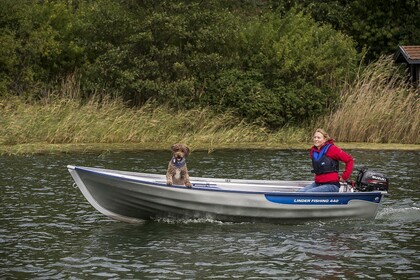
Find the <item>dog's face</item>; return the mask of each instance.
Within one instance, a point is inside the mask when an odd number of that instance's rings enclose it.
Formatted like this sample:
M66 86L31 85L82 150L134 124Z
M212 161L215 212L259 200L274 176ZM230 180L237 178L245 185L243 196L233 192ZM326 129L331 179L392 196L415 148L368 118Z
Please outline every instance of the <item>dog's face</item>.
M185 145L181 144L174 144L171 148L173 157L178 161L181 161L188 156L190 152L189 148Z

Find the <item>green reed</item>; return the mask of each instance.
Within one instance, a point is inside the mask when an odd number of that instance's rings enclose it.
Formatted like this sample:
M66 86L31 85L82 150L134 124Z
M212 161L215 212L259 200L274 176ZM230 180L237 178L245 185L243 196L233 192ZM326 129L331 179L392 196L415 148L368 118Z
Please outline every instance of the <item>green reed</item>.
M88 103L83 103L77 98L54 97L47 98L41 102L28 102L18 98L11 98L1 101L0 126L0 144L7 145L34 143L62 144L71 143L157 143L169 145L176 142L182 142L194 145L201 145L218 146L238 143L261 142L288 142L302 140L298 136L283 139L280 132L272 133L265 128L244 122L236 117L230 112L219 114L207 108L200 108L183 111L176 111L167 106L162 105L158 106L152 103L147 104L140 108L129 108L119 100L100 100L94 97Z
M40 101L30 101L16 97L12 97L0 99L0 145L41 144L108 144L125 143L144 144L148 147L167 147L176 142L183 142L193 147L204 147L210 150L214 147L259 147L307 147L315 127L323 127L339 142L394 143L419 144L420 109L418 89L409 85L398 75L391 59L386 58L366 68L355 82L346 86L343 91L340 106L325 118L314 121L315 125L287 126L275 131L242 120L230 112L218 113L208 108L199 108L182 111L173 109L168 106L149 103L139 108L131 108L118 99L106 99L95 97L86 102L81 101L79 87L73 77L69 77L63 84L59 93L51 93Z
M391 57L382 57L381 59L365 68L356 81L345 87L341 95L342 97L339 107L331 112L327 117L318 122L316 126L323 127L338 141L351 142L390 143L420 144L420 101L419 103L420 92L419 88L408 83L406 79L399 72L398 66L393 61Z

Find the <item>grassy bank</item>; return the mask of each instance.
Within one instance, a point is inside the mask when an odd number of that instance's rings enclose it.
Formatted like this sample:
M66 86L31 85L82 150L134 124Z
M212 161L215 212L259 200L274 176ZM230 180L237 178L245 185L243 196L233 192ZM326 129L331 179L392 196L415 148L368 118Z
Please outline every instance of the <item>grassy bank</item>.
M213 150L223 148L306 148L310 145L312 133L315 127L324 127L342 147L354 148L401 149L419 150L420 144L419 136L420 118L419 88L410 87L396 72L395 66L390 59L384 59L364 70L358 80L343 89L341 103L327 117L314 121L314 125L297 127L284 127L275 131L250 123L245 122L230 112L218 113L208 108L200 108L183 111L176 111L167 106L150 103L140 108L130 108L118 99L108 100L93 98L87 102L82 101L77 83L73 80L66 81L59 93L51 93L40 101L30 101L15 97L3 98L0 102L0 154L10 154L65 151L161 149L166 149L176 142L184 142L194 149Z
M165 143L126 143L100 144L96 143L68 144L56 144L35 143L31 144L5 145L0 145L0 155L13 155L36 154L80 153L95 153L122 152L126 151L133 152L144 150L169 150L171 144ZM205 143L193 143L191 147L193 151L203 151L211 152L222 149L270 149L274 150L279 149L303 149L308 150L312 143L275 144L268 144L265 142L254 142L252 143L210 145ZM354 142L350 143L344 143L338 142L337 145L346 150L352 149L375 150L391 150L414 151L420 151L420 145L408 144L386 144L358 143Z
M315 126L325 128L337 141L354 142L420 144L420 89L412 86L408 83L406 77L399 74L402 69L398 69L399 66L394 63L391 57L386 57L370 65L361 72L357 80L353 83L347 85L341 93L341 100L339 106Z
M0 124L0 143L2 151L12 150L15 152L31 150L30 146L37 150L48 150L46 146L66 148L71 146L78 151L79 147L92 147L91 143L95 143L99 147L131 147L128 149L151 148L166 148L176 142L183 142L193 147L205 147L210 150L221 147L234 147L238 145L256 145L254 143L263 143L267 146L273 146L281 144L290 144L306 142L308 135L304 129L292 128L285 128L274 133L264 128L242 121L230 113L218 114L206 108L177 112L166 106L156 106L150 104L137 109L127 108L120 100L100 100L92 99L87 104L73 98L50 98L40 102L24 102L19 99L8 99L3 101Z

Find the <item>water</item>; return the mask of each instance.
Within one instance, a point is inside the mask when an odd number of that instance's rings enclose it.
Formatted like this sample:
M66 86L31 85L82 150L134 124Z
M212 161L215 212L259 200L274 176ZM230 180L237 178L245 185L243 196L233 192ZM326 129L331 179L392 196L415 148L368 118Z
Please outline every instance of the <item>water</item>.
M165 173L170 156L168 151L156 152L85 154L6 156L0 157L1 222L0 235L0 279L362 279L420 279L420 201L419 189L420 169L420 152L370 151L349 150L356 160L356 167L366 165L372 169L387 174L391 183L391 196L385 199L383 207L375 220L350 220L314 221L291 225L247 223L222 223L218 221L198 220L165 220L133 225L111 220L98 212L86 201L79 190L72 187L73 182L66 168L67 164L156 173ZM238 151L233 150L210 153L195 151L187 161L191 176L259 179L311 180L307 151Z

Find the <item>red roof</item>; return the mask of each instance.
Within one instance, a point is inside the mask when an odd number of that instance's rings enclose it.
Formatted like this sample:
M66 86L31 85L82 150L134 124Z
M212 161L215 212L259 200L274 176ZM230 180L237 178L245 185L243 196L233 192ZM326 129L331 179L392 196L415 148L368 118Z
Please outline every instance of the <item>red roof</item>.
M420 46L399 46L398 50L397 51L394 56L395 61L400 62L406 62L409 64L420 64Z

